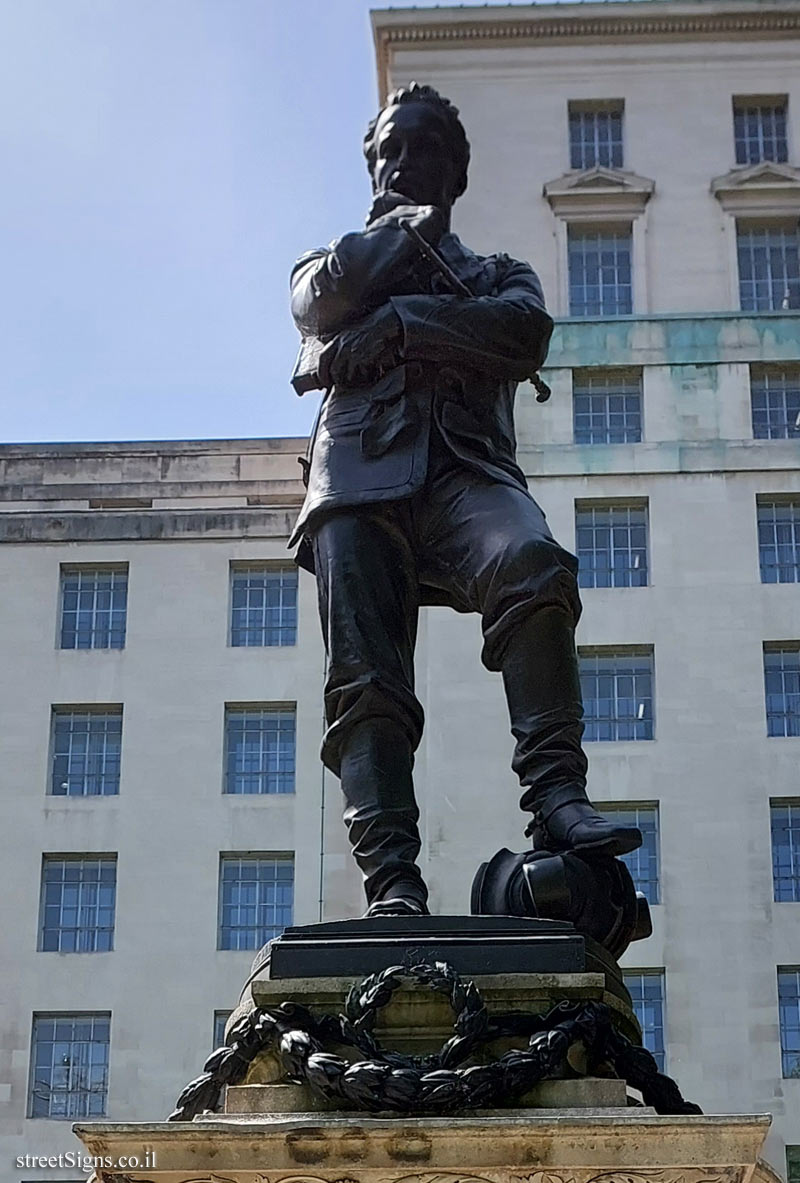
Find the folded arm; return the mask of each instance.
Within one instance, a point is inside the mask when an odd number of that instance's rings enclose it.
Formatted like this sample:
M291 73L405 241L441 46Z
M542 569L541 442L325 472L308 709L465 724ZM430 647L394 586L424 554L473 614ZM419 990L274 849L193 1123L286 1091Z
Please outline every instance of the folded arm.
M495 295L469 298L420 295L392 297L390 302L398 316L403 328L402 356L406 361L418 360L467 365L517 382L531 377L545 362L553 323L545 308L542 290L537 276L526 263L513 263L504 277Z
M291 307L295 323L304 336L326 337L354 323L381 305L394 293L407 287L421 263L419 249L400 224L400 217L406 217L428 241L436 242L441 235L443 220L440 212L431 206L402 206L372 222L366 230L345 235L328 248L311 251L302 256L294 266L291 277Z

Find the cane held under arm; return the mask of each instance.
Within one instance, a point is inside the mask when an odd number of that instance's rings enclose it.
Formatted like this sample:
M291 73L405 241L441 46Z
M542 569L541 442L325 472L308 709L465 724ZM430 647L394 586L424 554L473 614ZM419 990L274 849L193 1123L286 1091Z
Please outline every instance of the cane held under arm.
M404 230L415 243L423 256L433 265L448 285L453 293L462 297L472 297L473 293L469 288L457 275L431 244L427 242L412 223L406 219L400 218L399 223L400 227ZM536 374L532 374L530 380L536 391L536 401L542 403L548 400L551 394L551 388Z

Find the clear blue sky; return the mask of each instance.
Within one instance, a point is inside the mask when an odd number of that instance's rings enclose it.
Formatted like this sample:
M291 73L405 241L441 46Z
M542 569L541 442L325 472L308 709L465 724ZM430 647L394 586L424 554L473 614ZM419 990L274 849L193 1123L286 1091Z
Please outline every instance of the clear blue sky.
M298 399L288 385L297 339L287 308L288 272L297 254L361 223L370 195L359 142L378 101L368 9L389 5L367 0L0 0L0 442L235 437L304 434L314 414L316 395Z

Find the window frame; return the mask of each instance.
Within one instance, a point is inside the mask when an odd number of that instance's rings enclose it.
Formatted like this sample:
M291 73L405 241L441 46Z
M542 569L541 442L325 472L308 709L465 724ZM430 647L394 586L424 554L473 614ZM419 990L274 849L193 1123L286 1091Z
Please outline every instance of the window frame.
M800 1183L800 1144L785 1144L787 1183Z
M766 734L768 739L796 739L800 737L800 688L797 693L798 701L798 710L792 711L789 704L795 692L786 690L784 677L782 696L786 705L780 716L775 712L770 713L769 704L770 692L767 686L767 654L797 654L797 668L785 668L782 662L780 671L781 675L797 673L799 683L800 681L800 641L788 640L784 641L763 641L762 646L766 723ZM778 718L784 720L784 730L780 732L770 730L771 721ZM796 731L787 733L786 728L792 719L797 720L794 724Z
M770 818L770 840L773 887L773 903L785 904L800 903L800 797L771 797L769 802ZM778 875L778 847L776 843L776 812L787 808L789 812L788 823L788 847L791 872L789 876ZM791 894L779 897L779 881L788 878L791 889ZM792 841L795 831L793 811L796 811L797 823L796 829L797 841Z
M625 98L613 98L611 99L568 99L567 104L567 152L569 169L575 171L586 171L597 167L622 170L625 166L626 147L625 124ZM582 163L577 165L573 163L573 118L589 115L596 116L605 114L610 117L619 116L619 137L618 141L609 136L608 140L611 147L611 160L603 161L596 158L591 164ZM619 161L614 161L614 146L619 143ZM597 157L598 142L595 128L595 157Z
M240 649L257 648L279 649L296 647L299 630L299 586L298 569L295 564L273 559L253 560L231 560L229 570L229 604L227 641L228 647ZM293 635L291 641L280 640L276 643L263 642L259 644L245 642L237 644L234 640L234 614L235 610L234 599L236 577L249 571L293 575L295 596ZM279 623L278 632L284 631Z
M97 800L107 798L116 798L120 795L122 780L124 705L120 703L74 703L55 703L50 706L50 731L48 753L46 796L58 799L72 799ZM114 792L86 793L54 792L56 776L55 762L57 757L57 719L65 717L82 715L119 719L119 747L118 770L116 778L116 788ZM84 784L89 776L88 772L84 778ZM107 756L104 752L104 762Z
M637 589L650 586L650 540L649 499L644 497L594 499L576 498L574 504L575 552L579 560L578 583L581 590L610 590ZM612 517L607 527L609 534L608 556L609 560L608 572L612 580L608 584L597 583L598 568L596 562L589 568L584 568L585 573L592 576L593 582L583 582L580 561L581 555L584 551L579 542L579 529L591 529L594 534L599 527L593 520L590 526L579 522L579 514L596 511L608 511ZM630 564L623 568L623 574L629 577L636 571L642 571L645 582L634 582L629 578L626 582L616 583L615 578L617 570L613 559L619 554L627 554L630 561L635 551L637 559L642 550L644 555L644 561L642 565ZM631 523L629 515L627 523L618 523L613 521L614 511L642 511L644 518L643 523ZM630 543L631 531L641 525L644 529L644 548L634 548ZM614 535L620 529L627 529L628 545L624 548L616 549ZM602 553L595 545L589 553L594 557Z
M219 1048L225 1046L224 1033L224 1029L233 1012L231 1009L215 1009L213 1013L212 1037L212 1051L216 1051Z
M759 441L786 440L800 439L800 364L787 362L785 363L751 363L748 371L750 403L750 418L752 438ZM770 396L776 396L785 411L786 434L772 434L773 421L770 417ZM754 401L754 394L765 399L764 415L767 433L756 433L756 409ZM793 401L796 395L797 411L792 424L791 416L790 397ZM774 385L770 386L771 379Z
M295 891L297 880L295 851L225 851L220 853L219 861L218 886L217 950L225 952L255 952L294 923ZM224 868L234 862L258 862L280 864L288 864L291 868L291 902L289 906L289 918L286 924L261 927L257 925L224 925L224 910L226 906L224 895ZM258 943L251 944L247 943L225 944L226 927L231 933L254 929L253 939ZM253 906L258 909L262 906L256 892L256 902ZM263 936L268 932L272 932L271 936ZM239 885L246 880L238 879ZM274 882L279 883L276 875ZM278 906L276 901L274 906L276 910Z
M223 719L222 795L227 798L252 800L290 798L295 796L297 791L297 702L226 702L224 706ZM230 788L231 779L229 769L229 763L231 751L231 732L230 723L233 715L290 716L293 721L291 788L283 790L261 790L257 792L238 792ZM262 783L269 783L268 778L271 772L260 769L250 775L260 779ZM278 769L274 775L279 778L290 775ZM243 777L249 775L243 770L239 775ZM263 743L260 753L263 757ZM263 737L263 727L260 732Z
M628 868L634 881L637 891L642 891L651 907L662 904L661 820L659 803L655 801L606 801L594 803L602 815L641 827L641 819L639 815L646 812L652 813L654 820L652 831L654 835L653 852L653 861L655 868L655 875L653 879L637 879L636 869L630 864L638 863L641 850L645 850L645 843L635 851L618 857ZM653 884L652 895L638 885L642 881ZM636 815L629 819L623 818L624 813Z
M130 600L130 564L126 562L72 563L68 562L59 564L58 592L58 605L56 617L56 629L55 648L62 652L122 652L126 649ZM64 632L65 596L65 579L71 575L80 575L85 572L93 572L97 574L125 574L125 603L121 642L119 645L97 645L93 643L87 646L71 645L63 645ZM77 626L75 632L77 639L78 633ZM112 626L109 622L109 633ZM108 610L113 613L113 607Z
M643 442L645 438L645 426L643 372L641 368L633 367L574 367L571 372L572 402L572 442L574 446L587 447L629 445ZM578 439L576 398L591 398L596 395L608 401L615 396L624 400L635 398L638 403L638 438L621 440L601 439ZM604 412L606 435L611 435L611 409L608 405ZM623 406L623 430L627 433L627 426L624 421L628 413L627 407ZM589 434L592 434L591 420L592 412L590 406L589 413L590 421ZM592 389L593 382L597 382L597 390Z
M738 303L738 312L753 316L779 312L795 312L800 310L800 218L796 215L791 217L769 217L739 216L735 218L735 249ZM742 240L745 234L761 234L768 235L779 232L783 235L790 230L794 239L794 253L784 249L783 254L786 259L795 258L795 275L787 273L784 277L785 293L778 306L772 303L772 294L768 306L762 306L756 297L750 305L745 302L743 284L750 283L756 293L759 284L768 285L771 293L775 289L776 281L771 270L773 249L766 241L764 247L770 267L769 273L762 278L744 279L742 272ZM751 256L755 265L752 246Z
M111 1027L112 1013L108 1011L34 1011L32 1015L26 1114L29 1119L38 1120L74 1121L106 1116L107 1111L110 1075ZM34 1098L37 1081L38 1056L37 1027L39 1023L70 1021L74 1025L88 1020L105 1022L107 1026L107 1037L105 1041L80 1041L91 1046L96 1042L106 1048L105 1059L100 1063L104 1066L102 1100L100 1112L67 1112L63 1114L35 1113ZM67 1110L72 1091L67 1089ZM60 1041L69 1042L71 1046L78 1042L74 1039ZM85 1090L86 1096L91 1096L91 1084L89 1089ZM88 1067L92 1068L92 1058L90 1054ZM53 1087L50 1082L49 1086L52 1098ZM57 1044L54 1030L53 1045ZM53 1066L51 1054L51 1083Z
M577 651L584 709L584 718L585 730L583 740L584 744L589 743L647 743L654 742L656 738L656 680L655 649L654 645L623 645L593 646L578 646ZM645 696L640 704L650 702L650 715L637 713L633 718L615 716L611 721L616 732L621 724L636 723L640 721L650 725L650 735L622 737L615 733L609 740L586 735L595 720L586 714L586 702L591 701L583 692L583 680L584 670L580 668L583 659L620 657L649 658L650 693L649 700ZM615 670L613 674L615 681L615 692L613 700L616 705L621 696L616 693L616 679L625 676L636 677L634 671L624 671L620 672ZM598 717L597 723L606 722ZM632 698L636 701L637 695L633 693ZM601 676L601 671L597 671L597 677Z
M732 95L732 130L735 164L741 167L749 167L762 163L788 163L790 135L789 118L789 96L785 93L772 95ZM737 116L754 111L777 110L783 106L783 155L765 156L762 151L756 159L740 159L739 146L739 138L737 134ZM758 138L763 147L764 139L760 125ZM744 136L742 142L747 143L749 137ZM778 145L777 133L775 139Z
M116 852L106 852L54 853L46 852L42 854L40 881L40 900L37 939L37 952L71 955L101 954L113 952L116 926L117 878L118 856ZM101 926L97 923L82 929L80 922L80 913L84 908L94 907L95 921L101 909L99 898L100 890L103 885L102 870L100 865L96 882L98 898L93 905L80 903L82 892L78 892L77 914L74 930L76 947L72 949L61 948L61 934L72 930L65 927L62 921L65 907L62 894L59 904L59 924L54 930L59 938L58 947L54 949L44 948L48 930L46 924L48 907L55 906L47 902L47 892L46 869L57 864L79 864L82 870L86 863L109 864L113 867L113 897L110 907L111 921L109 926ZM80 936L86 933L92 934L94 938L92 944L96 945L98 936L103 933L108 933L108 948L79 948ZM84 880L81 874L78 887L83 887ZM64 886L67 882L66 875L61 882Z
M781 1062L781 1079L800 1079L800 1050L786 1049L786 1034L797 1034L800 1049L800 965L779 966L777 971L778 1019ZM782 1000L781 979L784 975L787 979L790 975L794 975L796 991L791 1000L794 1005L794 1021L790 1028L784 1024L784 1005ZM786 1065L790 1063L790 1058L795 1061L788 1070Z
M634 236L634 218L622 220L588 222L576 219L569 222L566 233L566 253L567 314L570 319L585 321L615 319L636 314L636 280L634 268L635 245ZM603 293L607 286L601 281L597 284L600 295L600 307L598 311L573 312L572 260L574 243L579 239L587 239L595 236L597 249L602 254L601 238L613 236L615 240L626 240L628 245L628 266L630 278L628 284L615 284L613 290L617 292L627 287L629 294L629 308L621 312L618 306L615 311L607 311L604 307ZM583 283L583 290L593 286ZM618 259L613 270L618 271ZM619 304L618 296L615 303Z
M660 1052L648 1047L659 1065L659 1071L663 1073L667 1072L668 1056L668 1013L666 972L664 967L643 967L629 968L627 966L622 969L623 982L630 995L629 979L635 977L643 979L648 978L660 980L660 996L661 1022L660 1026L661 1036L662 1048ZM642 1029L643 1045L647 1046L645 1041L648 1028L639 1020L639 1014L636 1009L636 999L631 996L634 1011Z
M774 586L800 582L800 495L784 494L756 494L756 522L758 557L760 581L763 585ZM792 511L787 518L791 531L792 537L790 542L781 542L778 537L778 530L781 524L774 512L781 508L786 508ZM779 559L782 547L789 547L793 555L793 563L781 563L777 561L773 564L764 563L765 557L772 553ZM767 546L762 543L762 527L769 528L772 532L772 540ZM767 511L773 511L773 517L766 521L762 515ZM765 578L765 573L776 572L777 577L773 579ZM780 578L784 572L792 572L792 578Z

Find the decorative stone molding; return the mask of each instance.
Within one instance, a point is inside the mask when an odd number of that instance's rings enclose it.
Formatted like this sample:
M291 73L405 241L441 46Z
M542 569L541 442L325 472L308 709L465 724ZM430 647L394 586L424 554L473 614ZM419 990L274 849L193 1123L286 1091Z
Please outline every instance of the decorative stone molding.
M776 1175L759 1157L771 1120L766 1116L655 1117L651 1111L610 1109L579 1117L568 1110L509 1110L479 1117L395 1118L317 1114L268 1116L208 1115L186 1123L80 1123L73 1128L89 1154L113 1162L147 1149L156 1165L147 1171L129 1169L125 1175L103 1166L97 1172L98 1183L780 1183Z
M599 166L584 170L568 172L558 179L545 183L543 194L557 217L567 220L593 221L623 219L632 221L643 212L656 187L654 181L626 171Z
M800 217L800 169L784 163L762 162L758 164L737 168L711 181L711 191L726 212L739 217Z
M496 9L482 17L473 10L450 10L445 24L440 10L433 10L430 22L417 12L402 14L390 9L374 12L373 20L377 54L379 90L383 102L389 87L389 60L392 49L451 47L461 49L512 43L516 45L559 42L575 39L606 42L626 40L724 38L740 40L773 36L777 38L800 37L800 13L796 6L784 3L768 7L757 5L713 6L706 1L692 5L694 12L681 5L679 11L658 5L660 11L653 11L650 4L608 4L608 11L598 12L593 4L591 12L555 14L551 6L539 16L530 8L525 16L520 12L503 17Z

